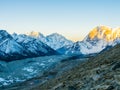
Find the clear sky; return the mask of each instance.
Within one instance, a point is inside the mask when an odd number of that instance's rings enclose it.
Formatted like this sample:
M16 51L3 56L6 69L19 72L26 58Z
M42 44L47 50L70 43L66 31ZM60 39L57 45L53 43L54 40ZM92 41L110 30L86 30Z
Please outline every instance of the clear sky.
M32 31L38 31L44 34L44 35L48 35L48 34L57 32L58 33L62 34L62 35L67 37L67 38L75 41L83 39L89 32L91 29L99 25L104 25L109 26L113 28L118 27L120 26L120 0L0 0L0 29L4 29L11 33L15 32L20 33L24 33Z

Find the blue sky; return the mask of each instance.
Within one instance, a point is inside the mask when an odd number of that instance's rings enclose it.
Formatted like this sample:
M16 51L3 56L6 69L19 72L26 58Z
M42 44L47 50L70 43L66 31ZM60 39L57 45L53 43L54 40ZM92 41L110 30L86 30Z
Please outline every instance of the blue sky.
M109 26L113 28L118 27L120 26L120 0L0 0L0 29L4 29L11 33L15 32L20 33L24 33L32 31L38 31L46 35L52 33L56 32L61 34L65 36L69 39L75 40L80 40L82 39L88 34L91 29L99 25L104 25Z

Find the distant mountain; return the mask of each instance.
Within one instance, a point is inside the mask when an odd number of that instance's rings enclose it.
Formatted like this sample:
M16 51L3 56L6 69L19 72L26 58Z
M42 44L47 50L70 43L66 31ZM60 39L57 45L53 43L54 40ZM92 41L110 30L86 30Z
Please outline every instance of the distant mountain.
M30 31L32 32L27 32L29 33L25 34L31 37L33 37L37 39L41 39L39 40L42 41L44 43L48 42L46 40L46 38L42 33L34 31Z
M4 30L0 30L0 58L1 60L5 60L9 61L13 59L17 59L22 57L20 56L25 57L27 52L26 51L24 47L23 47L15 41L11 35Z
M20 45L24 47L28 50L30 54L37 56L46 55L51 55L56 54L58 53L47 45L40 41L40 40L33 37L28 36L24 34L19 34L21 35L13 35L14 38L16 42L20 44Z
M44 43L46 44L55 50L56 50L67 45L71 45L74 43L72 41L67 39L63 36L57 33L54 33L47 36L46 37L42 34L41 33L32 31L33 32L28 33L28 35L36 38L40 40Z
M48 55L58 54L58 53L47 45L41 42L41 41L31 37L29 37L25 35L18 35L14 33L12 36L7 32L4 30L0 30L0 60L10 61L18 59L21 59L29 57L41 56Z
M63 36L57 33L53 33L53 34L47 36L46 38L48 42L47 45L51 46L51 48L55 49L55 50L64 46L71 45L73 44L73 42L67 39Z
M67 39L63 36L59 34L55 33L51 34L52 35L45 36L42 34L38 32L35 32L33 31L27 34L28 35L22 34L18 35L14 33L15 34L11 35L4 30L0 30L0 59L2 60L6 60L10 61L16 59L20 59L28 57L34 57L38 56L51 55L58 54L57 52L61 53L62 54L77 54L86 55L91 54L98 53L105 50L110 48L114 46L119 43L120 43L120 28L113 29L109 27L105 26L98 26L96 27L90 31L90 32L84 39L84 40L73 43L73 42Z
M96 27L92 30L91 31L84 39L83 41L79 41L75 43L72 45L66 46L58 49L57 51L61 53L68 54L90 54L97 53L101 52L101 51L106 49L108 47L112 47L117 44L120 43L120 28L113 29L105 26L100 26Z

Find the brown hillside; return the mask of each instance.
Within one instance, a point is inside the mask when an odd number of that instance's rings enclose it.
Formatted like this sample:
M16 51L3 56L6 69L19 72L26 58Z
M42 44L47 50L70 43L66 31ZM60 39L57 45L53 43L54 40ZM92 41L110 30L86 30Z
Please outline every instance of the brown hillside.
M74 68L66 73L65 73L61 76L51 80L41 85L35 86L37 87L32 88L32 90L120 90L120 45L118 45L108 51L106 51L98 55L94 58L92 58L86 62L79 66Z

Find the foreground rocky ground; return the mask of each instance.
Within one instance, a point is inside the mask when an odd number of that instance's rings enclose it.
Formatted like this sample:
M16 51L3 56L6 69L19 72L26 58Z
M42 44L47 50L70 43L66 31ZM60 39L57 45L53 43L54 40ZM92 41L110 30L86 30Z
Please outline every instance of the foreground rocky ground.
M59 64L52 69L47 72L44 73L44 77L37 77L20 84L12 86L6 89L2 89L5 90L120 90L120 45L118 45L113 48L107 51L103 52L99 54L95 57L90 58L90 59L85 61L81 59L80 61L79 59L73 60L75 59L68 61L70 60L63 60L63 62ZM70 66L70 68L67 67Z
M60 76L55 78L56 79L49 80L49 81L32 88L31 90L120 90L120 45L118 45L113 48L100 54L95 57L90 59L86 62L74 68L69 71L66 72Z

